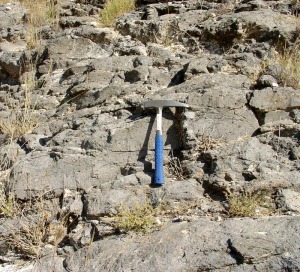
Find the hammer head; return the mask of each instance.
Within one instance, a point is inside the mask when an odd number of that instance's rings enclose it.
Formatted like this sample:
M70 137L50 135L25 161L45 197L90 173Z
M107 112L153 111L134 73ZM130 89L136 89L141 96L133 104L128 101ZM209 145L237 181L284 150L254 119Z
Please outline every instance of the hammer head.
M190 107L186 104L179 102L171 100L152 100L150 101L146 101L144 104L144 108L154 108L158 109L161 108L161 109L165 107L183 107L187 108Z

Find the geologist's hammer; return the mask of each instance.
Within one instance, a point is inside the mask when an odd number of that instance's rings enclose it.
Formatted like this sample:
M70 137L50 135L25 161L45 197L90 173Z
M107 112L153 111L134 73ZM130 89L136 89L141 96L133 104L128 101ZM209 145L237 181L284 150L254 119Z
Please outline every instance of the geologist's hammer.
M162 111L164 107L182 107L186 108L190 107L186 104L180 102L169 100L153 100L149 101L144 102L144 108L156 108L157 118L156 117L157 127L155 139L155 169L153 181L153 185L163 185L164 183L164 176L163 165L164 157L163 152L164 148L162 130Z

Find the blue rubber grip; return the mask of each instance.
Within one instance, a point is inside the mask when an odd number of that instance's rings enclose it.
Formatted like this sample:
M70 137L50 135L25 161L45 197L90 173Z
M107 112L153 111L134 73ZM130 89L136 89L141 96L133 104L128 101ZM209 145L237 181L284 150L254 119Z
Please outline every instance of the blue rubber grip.
M164 149L163 144L163 138L162 134L158 131L157 131L155 139L155 170L153 184L157 185L161 185L164 184L164 177L163 162L164 158L163 149Z

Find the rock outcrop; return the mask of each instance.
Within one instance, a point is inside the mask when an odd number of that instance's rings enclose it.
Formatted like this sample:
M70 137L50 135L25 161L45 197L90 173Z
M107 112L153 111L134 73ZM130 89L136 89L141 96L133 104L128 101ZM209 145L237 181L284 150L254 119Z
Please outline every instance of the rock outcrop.
M44 25L36 29L40 42L35 48L30 48L26 36L31 31L28 19L29 10L17 2L0 4L0 189L0 255L1 271L16 271L19 258L40 258L35 264L25 264L29 271L300 271L299 226L300 198L300 111L299 81L288 86L282 77L282 66L270 62L275 50L299 48L299 21L296 4L292 1L173 1L137 1L136 10L120 16L113 28L101 27L98 15L106 1L77 1L61 0L58 26ZM143 102L154 99L170 99L186 103L191 107L185 110L165 109L163 113L163 128L166 184L162 187L151 186L154 164L155 111L143 109ZM152 231L140 234L125 231L114 222L122 209L134 209L137 205L150 207L154 221ZM31 240L33 251L17 240L18 233L29 239L24 226L30 226L44 235L39 242ZM242 214L232 210L234 200L249 212L244 214L247 218L231 218ZM44 209L36 208L42 200ZM247 202L239 197L248 197Z

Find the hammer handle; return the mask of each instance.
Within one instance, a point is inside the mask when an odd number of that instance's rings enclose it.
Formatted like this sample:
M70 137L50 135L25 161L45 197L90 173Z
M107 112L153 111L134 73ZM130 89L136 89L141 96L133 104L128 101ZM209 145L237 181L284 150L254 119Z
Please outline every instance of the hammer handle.
M155 170L153 184L157 185L161 185L164 184L164 175L163 166L164 156L163 151L164 147L163 142L163 137L161 131L157 130L155 140Z

